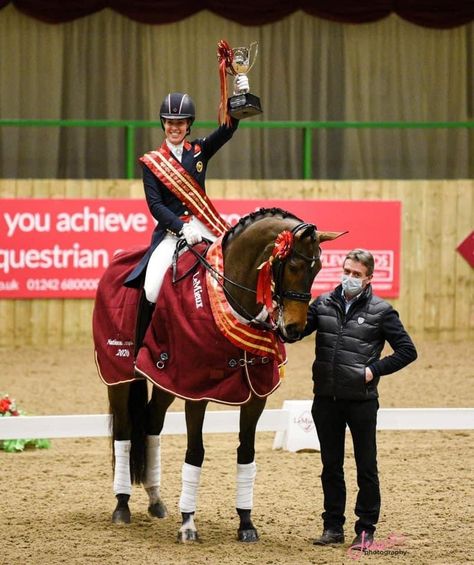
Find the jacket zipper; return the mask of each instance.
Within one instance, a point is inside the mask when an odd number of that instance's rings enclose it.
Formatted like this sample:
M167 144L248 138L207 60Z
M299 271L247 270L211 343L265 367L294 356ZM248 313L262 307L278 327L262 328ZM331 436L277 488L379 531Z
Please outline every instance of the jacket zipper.
M332 360L333 376L333 400L335 401L337 400L336 393L336 384L335 365L334 361L337 353L342 332L344 328L345 324L345 319L346 317L341 305L337 300L334 300L337 309L340 316L340 320L341 322L338 331L336 345L334 349L334 352Z

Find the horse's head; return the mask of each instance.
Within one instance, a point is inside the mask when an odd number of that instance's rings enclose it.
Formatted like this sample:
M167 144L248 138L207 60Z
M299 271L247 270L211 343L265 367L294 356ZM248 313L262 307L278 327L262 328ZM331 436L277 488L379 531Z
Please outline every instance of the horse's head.
M225 239L225 269L226 281L224 285L229 301L236 311L247 319L265 324L264 319L270 314L273 326L285 341L292 342L300 338L305 327L312 283L321 268L320 243L339 237L344 232L319 232L313 224L306 224L291 214L276 208L271 209L262 209L243 218Z
M285 253L272 262L273 279L272 308L276 314L274 319L281 337L288 342L293 342L300 339L306 324L307 315L311 294L311 288L314 280L321 269L321 243L339 237L344 232L319 232L313 224L299 223L289 231L283 233L289 242ZM282 238L282 234L278 234L276 242ZM279 247L277 242L275 248Z

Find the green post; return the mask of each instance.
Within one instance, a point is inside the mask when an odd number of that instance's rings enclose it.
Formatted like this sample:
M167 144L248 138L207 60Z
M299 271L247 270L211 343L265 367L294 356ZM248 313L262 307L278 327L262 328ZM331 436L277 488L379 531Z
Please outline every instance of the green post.
M131 125L127 125L125 128L125 144L126 148L125 155L125 177L128 179L133 179L135 176L135 126Z
M303 179L312 179L312 151L313 147L312 140L312 128L306 126L303 131Z

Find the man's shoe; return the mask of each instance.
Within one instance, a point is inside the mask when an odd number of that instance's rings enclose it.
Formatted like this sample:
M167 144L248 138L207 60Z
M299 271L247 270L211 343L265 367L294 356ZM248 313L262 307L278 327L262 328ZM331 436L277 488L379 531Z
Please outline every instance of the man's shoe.
M373 544L374 538L374 533L363 531L355 537L349 549L354 550L363 551L369 548Z
M325 529L320 537L314 540L313 543L315 545L320 545L324 546L325 545L340 544L344 543L344 535L342 531L338 531L327 529Z

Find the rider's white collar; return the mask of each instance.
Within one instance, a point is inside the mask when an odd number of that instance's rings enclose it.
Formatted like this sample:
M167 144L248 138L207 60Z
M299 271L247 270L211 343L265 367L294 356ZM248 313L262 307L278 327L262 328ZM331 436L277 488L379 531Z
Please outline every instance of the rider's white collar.
M180 144L176 145L175 145L170 142L166 138L166 143L169 149L180 162L181 162L182 154L183 153L184 139Z

